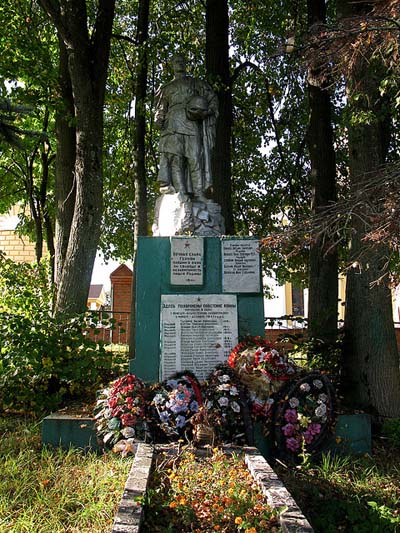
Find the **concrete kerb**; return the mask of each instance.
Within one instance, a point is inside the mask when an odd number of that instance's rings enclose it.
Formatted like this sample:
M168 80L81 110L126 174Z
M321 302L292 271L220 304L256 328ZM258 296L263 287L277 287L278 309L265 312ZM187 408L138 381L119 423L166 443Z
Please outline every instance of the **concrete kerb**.
M143 504L139 497L144 497L147 487L154 456L154 450L151 445L139 442L134 460L127 479L124 490L113 525L112 533L139 533L143 517Z
M245 461L249 470L254 478L258 483L270 506L278 510L283 509L280 513L280 524L284 533L312 533L313 529L307 520L299 507L291 495L277 475L263 456L258 453L256 448L254 452L245 454Z
M243 450L246 464L253 477L258 483L270 506L280 512L280 524L284 533L312 533L313 529L291 495L267 461L259 452L258 448L246 447ZM141 533L141 526L143 518L143 503L137 498L145 495L152 466L156 451L153 446L143 443L139 443L136 453L125 487L114 522L112 533ZM171 445L159 448L166 451L173 454L177 448ZM229 446L226 451L229 452Z

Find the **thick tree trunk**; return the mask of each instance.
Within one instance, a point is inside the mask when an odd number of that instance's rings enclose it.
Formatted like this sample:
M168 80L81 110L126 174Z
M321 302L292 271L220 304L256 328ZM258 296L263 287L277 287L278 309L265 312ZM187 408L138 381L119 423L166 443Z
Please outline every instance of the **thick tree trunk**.
M308 140L313 186L313 193L312 212L316 214L323 208L336 200L336 167L331 112L331 104L326 81L327 74L317 62L309 66L308 81L308 90L310 113ZM318 338L327 343L335 342L337 335L338 289L338 258L336 249L328 239L319 239L310 247L309 262L309 293L308 330L310 338ZM308 24L310 31L315 24L325 22L326 17L324 0L308 0Z
M148 63L146 43L148 36L149 12L150 0L140 0L139 5L137 35L138 57L136 87L135 94L136 98L135 105L135 135L134 142L136 162L136 170L134 178L135 204L135 219L133 253L134 263L135 265L136 246L138 236L147 236L148 228L147 205L147 190L145 156L146 152L145 145L146 123L145 105L147 90ZM134 269L132 280L131 295L130 336L129 342L130 350L130 358L134 358L135 354L136 312L136 270Z
M59 37L59 69L60 107L57 111L56 122L57 153L56 160L55 183L56 214L55 247L55 285L59 286L67 250L75 203L76 189L74 175L76 148L75 114L71 82L68 66L68 59L66 47L63 41Z
M363 239L368 227L368 206L352 220L353 236L351 242L351 257L354 262L354 267L347 275L345 324L346 346L343 374L344 394L346 402L353 407L369 408L379 417L400 417L400 379L399 360L392 314L391 294L385 278L380 284L374 284L382 276L382 267L386 259L387 253L384 245L366 249ZM350 179L352 188L357 191L362 188L365 178L380 167L385 161L387 153L388 125L379 90L380 74L378 65L360 53L355 61L352 75L348 80L348 97L353 117L349 130ZM357 11L353 13L353 3L348 2L346 6L347 14L360 14L360 5L354 7ZM374 204L375 198L369 198L370 203Z
M103 202L102 150L103 140L103 109L115 0L98 0L97 11L94 27L89 34L86 0L39 0L40 4L51 17L66 48L73 99L76 125L74 179L76 191L74 209L65 257L61 269L55 308L55 314L75 313L85 311L91 278L100 232Z
M232 109L232 99L231 80L229 62L229 20L227 0L207 0L206 5L206 64L207 76L213 88L218 87L217 92L219 103L219 114L216 126L216 139L212 159L213 195L216 202L221 206L223 215L225 220L226 234L234 234L234 228L232 201L231 149Z
M82 98L81 103L82 107L81 112L77 111L77 135L75 168L76 190L75 207L70 232L67 251L64 262L61 279L58 288L55 313L70 313L81 312L86 309L91 277L99 239L103 204L102 155L103 128L102 117L102 109L93 108L91 91L87 91L86 98Z

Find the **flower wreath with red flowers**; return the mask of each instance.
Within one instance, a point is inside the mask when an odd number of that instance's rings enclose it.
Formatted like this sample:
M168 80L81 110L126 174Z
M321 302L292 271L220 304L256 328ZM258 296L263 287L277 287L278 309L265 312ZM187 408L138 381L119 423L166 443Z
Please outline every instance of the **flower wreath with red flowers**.
M96 429L99 441L107 447L111 447L121 440L124 439L139 441L147 440L148 436L148 428L146 418L146 387L142 380L132 374L128 374L111 383L109 388L104 389L100 394L94 412Z
M260 337L248 337L237 345L230 354L228 360L228 365L236 371L242 383L246 385L248 389L253 408L253 413L268 417L274 400L270 397L275 393L288 381L294 378L297 373L297 369L295 365L285 359L276 349L273 344Z

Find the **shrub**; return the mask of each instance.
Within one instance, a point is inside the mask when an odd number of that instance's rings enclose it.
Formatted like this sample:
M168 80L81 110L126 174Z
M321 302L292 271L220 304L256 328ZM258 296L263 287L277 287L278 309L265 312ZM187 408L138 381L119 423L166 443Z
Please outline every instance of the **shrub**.
M383 423L382 428L382 433L388 440L391 445L395 447L400 448L400 419L388 419Z
M89 314L62 319L57 319L51 316L51 305L52 291L48 281L48 270L46 265L17 264L0 256L0 409L8 409L39 412L48 412L58 407L65 399L92 395L102 382L110 377L112 354L106 352L103 344L92 341L86 333L88 328L93 328L93 317Z

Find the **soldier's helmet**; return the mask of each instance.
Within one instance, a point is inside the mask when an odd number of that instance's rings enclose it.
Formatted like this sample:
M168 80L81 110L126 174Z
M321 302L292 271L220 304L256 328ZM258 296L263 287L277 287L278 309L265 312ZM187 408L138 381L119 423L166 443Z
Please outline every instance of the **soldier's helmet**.
M186 112L188 119L195 121L197 120L200 121L205 119L208 115L208 103L206 99L202 96L193 96L189 101L186 107Z

